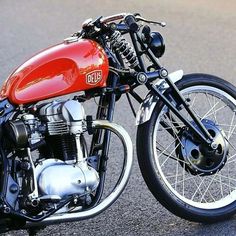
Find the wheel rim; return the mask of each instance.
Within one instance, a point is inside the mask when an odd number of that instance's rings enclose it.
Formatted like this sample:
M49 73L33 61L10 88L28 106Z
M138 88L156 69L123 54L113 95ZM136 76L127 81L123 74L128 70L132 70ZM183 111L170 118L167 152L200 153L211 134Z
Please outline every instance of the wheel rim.
M184 125L168 110L166 106L163 107L158 117L154 130L153 144L154 150L154 159L155 165L161 178L168 190L178 198L190 205L198 208L207 209L217 209L228 205L235 201L236 197L236 173L233 171L236 167L236 116L234 111L236 111L236 102L234 98L227 93L217 88L209 86L192 86L181 91L184 96L189 102L190 106L200 119L207 119L211 120L219 126L229 142L229 151L227 154L227 160L223 168L218 170L214 174L206 176L202 174L193 175L186 170L186 165L190 165L185 160L181 159L176 152L177 147L182 145L181 141L178 135L179 131ZM168 127L164 128L159 122L168 122ZM169 134L168 129L174 131L174 137ZM186 115L186 111L182 113ZM169 114L167 118L167 111ZM172 122L174 118L174 125ZM190 120L189 116L186 117Z

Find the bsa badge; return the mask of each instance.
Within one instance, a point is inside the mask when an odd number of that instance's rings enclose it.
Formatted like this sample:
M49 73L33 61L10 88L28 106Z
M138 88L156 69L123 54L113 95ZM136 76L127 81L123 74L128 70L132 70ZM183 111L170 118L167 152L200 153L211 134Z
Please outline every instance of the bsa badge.
M96 70L94 71L93 71L87 74L86 77L86 83L90 85L95 85L101 81L102 77L102 71L100 70Z

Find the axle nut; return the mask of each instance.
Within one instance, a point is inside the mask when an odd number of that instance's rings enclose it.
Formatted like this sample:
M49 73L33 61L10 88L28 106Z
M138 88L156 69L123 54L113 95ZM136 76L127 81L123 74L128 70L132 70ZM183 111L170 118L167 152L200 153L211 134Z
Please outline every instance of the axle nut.
M218 148L218 144L214 142L211 144L211 148L215 150Z

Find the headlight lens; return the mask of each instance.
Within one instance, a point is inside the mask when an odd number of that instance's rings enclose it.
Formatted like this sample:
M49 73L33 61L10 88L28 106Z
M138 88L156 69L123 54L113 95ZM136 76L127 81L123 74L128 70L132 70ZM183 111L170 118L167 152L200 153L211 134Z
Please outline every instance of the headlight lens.
M159 58L164 54L165 50L165 45L164 40L162 36L159 32L151 32L150 37L151 35L151 41L150 39L149 47L157 58Z

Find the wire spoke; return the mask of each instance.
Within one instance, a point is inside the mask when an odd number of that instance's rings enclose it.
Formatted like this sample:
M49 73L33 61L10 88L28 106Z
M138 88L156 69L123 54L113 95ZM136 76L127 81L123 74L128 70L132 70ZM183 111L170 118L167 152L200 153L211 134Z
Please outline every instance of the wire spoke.
M202 196L200 201L200 203L207 192L214 180L217 175L215 174L209 184Z
M226 107L228 106L226 105L224 106L223 106L219 108L218 109L213 111L213 112L210 113L206 116L202 118L201 119L201 120L212 115L214 115L215 117L216 112L220 111L221 110ZM215 119L216 123L217 123L216 117Z
M224 197L223 191L222 180L222 176L220 175L218 175L220 179L220 188L221 196Z
M182 165L184 165L182 169L183 173L182 171L183 177L183 184L182 189L183 187L182 193L183 197L185 195L184 191L185 187L185 171L186 173L185 168L185 163Z
M176 172L175 185L175 191L177 188L178 174L178 170L179 164L180 163L176 162Z
M198 186L198 185L195 179L193 179L194 183L196 186L197 188ZM201 188L200 190L199 188L200 195L203 195L202 192ZM204 199L207 204L207 201L204 197Z
M205 179L204 177L201 181L201 182L198 186L191 199L192 201L199 190L201 186L205 180Z
M230 176L229 178L230 174L229 173L229 165L227 165L227 169L228 181L229 193L229 195L231 191L230 187L231 188Z
M212 194L211 193L210 191L209 194L215 203L215 201L216 201ZM208 186L204 183L203 183L205 188ZM201 180L200 176L197 177ZM207 202L207 201L206 200L206 202Z
M216 112L217 111L213 110L214 114L213 115L216 123L218 123L216 116ZM214 103L215 105L216 98L214 96Z
M176 173L175 175L171 175L165 177L168 179L169 178L175 178L176 177ZM177 175L180 176L182 176L182 174Z
M207 100L210 106L211 108L212 106L212 105L208 96L207 93L205 93ZM216 122L216 118L215 116L215 120ZM215 101L215 100L214 99L214 101ZM215 112L214 113L215 115Z
M193 111L193 105L194 105L196 100L197 94L195 94L195 97L193 99L191 104L190 105L190 106ZM189 121L190 117L189 112L187 115L187 118ZM196 114L197 114L197 113L196 112Z
M234 111L231 121L230 126L230 130L228 131L230 131L227 138L229 140L231 136L231 132L233 132L235 128L235 125L233 128L232 124L233 126L233 122L235 117L235 113Z
M165 156L173 160L178 161L182 163L184 163L189 164L185 161L180 159L175 156L174 157L171 153L164 150L159 149L161 148L156 147L156 150L161 152L161 154L157 157L161 157L161 155ZM156 142L156 144L164 148L165 148L163 145L158 142Z
M235 154L229 157L228 158L227 163L230 163L229 160L233 161L231 159L236 156L236 152Z
M213 104L215 105L211 107L210 110L209 110L203 115L201 120L202 120L208 116L210 116L208 114L212 112L212 110L219 104L219 100L216 104Z
M184 146L180 139L179 140L178 132L176 130L176 126L174 126L170 119L172 117L170 113L170 118L166 116L166 115L165 113L165 117L169 119L167 120L171 121L169 123L173 131L174 135L178 140L182 147L184 147Z
M230 177L225 176L220 174L217 174L219 177L229 179L236 182L236 179L234 179Z
M188 137L188 127L169 109L165 106L160 113L158 121L159 125L155 135L160 141L158 150L156 142L157 154L155 157L157 163L157 167L161 177L166 185L170 190L175 195L186 203L201 208L205 204L209 204L209 207L213 209L228 204L228 197L236 188L236 174L232 169L236 163L236 113L236 101L231 100L226 92L222 91L215 87L202 86L194 86L190 89L185 87L182 93L186 100L188 97L189 106L200 120L208 119L213 122L208 124L214 124L222 129L222 136L225 140L226 146L228 150L224 149L224 153L227 153L227 159L225 164L222 169L218 170L215 174L206 174L202 172L195 174L187 168L195 168L194 165L198 166L198 160L187 158L191 154L192 146L187 146L190 135ZM182 112L185 118L192 122L192 120L186 109L182 109L178 112ZM191 137L191 141L194 142L195 136ZM185 133L180 131L186 129ZM193 145L199 145L197 142ZM167 133L167 136L162 136Z
M163 150L162 151L159 155L158 153L158 157L159 157L171 147L171 145L173 145L176 141L178 139L176 139L172 142Z
M226 133L230 133L230 131L228 130L222 130ZM231 132L231 136L234 135L236 135L236 133L235 132Z
M236 147L232 144L233 143L226 138L226 140L232 148L236 151Z
M189 180L193 180L191 179L196 178L196 176L201 176L204 174L200 174L195 176L194 175L192 175L189 177L185 178L185 181ZM183 180L180 180L176 183L178 184L183 182ZM172 186L174 183L171 183Z
M167 157L163 163L162 162L161 167L164 165L169 158L171 154L172 155L173 154L180 144L177 144L176 148L174 149L173 150L170 154L168 157L167 155ZM178 162L177 161L177 163L178 163Z
M236 190L236 187L231 186L231 184L222 183L222 185L229 187L229 189L230 189ZM209 178L214 180L215 181L219 183L220 183L220 180L217 180L216 178L208 176ZM229 194L233 191L230 190L229 193ZM214 178L215 179L213 179L213 178ZM229 180L230 180L230 179L229 178Z
M232 125L226 124L218 123L219 126L222 126L231 127L236 125Z

